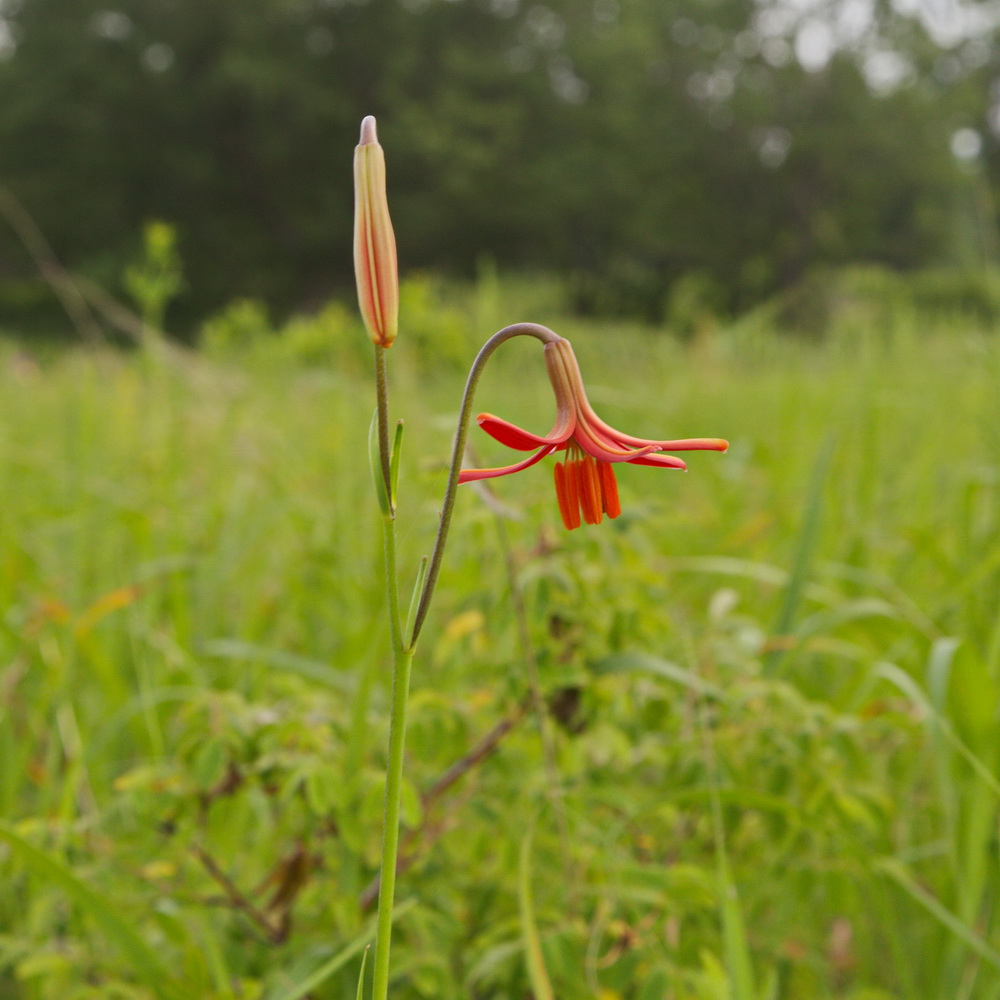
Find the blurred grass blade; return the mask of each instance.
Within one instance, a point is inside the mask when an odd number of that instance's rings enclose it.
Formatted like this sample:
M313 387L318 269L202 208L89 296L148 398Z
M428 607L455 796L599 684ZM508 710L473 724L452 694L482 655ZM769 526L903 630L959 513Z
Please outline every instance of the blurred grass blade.
M211 973L215 986L213 997L219 1000L238 1000L233 985L236 981L227 965L224 954L213 927L206 921L200 919L197 923L197 939L205 956L206 963Z
M943 637L933 641L926 669L926 683L929 703L933 708L935 723L930 732L934 765L937 775L943 807L947 843L951 862L957 874L960 870L958 829L960 807L958 790L952 779L953 774L951 748L945 734L946 725L950 727L951 721L948 716L948 696L953 660L962 640L952 637Z
M669 557L664 564L671 570L675 571L717 575L755 581L770 587L786 587L791 575L788 571L768 563L726 556L693 556L691 557ZM838 592L812 581L803 588L803 594L821 602L832 603L842 597Z
M720 915L722 926L725 964L731 990L731 1000L756 1000L756 988L746 929L736 885L732 876L725 839L725 828L721 801L719 768L711 729L707 719L706 702L700 701L696 716L701 737L710 793L710 811L715 852L718 891L721 898Z
M688 557L672 557L667 562L668 567L673 570L715 574L753 580L770 586L779 587L785 585L789 578L789 573L781 568L767 563L725 556L690 556Z
M795 636L801 640L817 635L826 635L843 626L856 622L879 617L891 620L900 620L900 611L891 604L879 598L866 597L858 599L843 601L834 607L812 614L800 621L795 630Z
M263 663L269 666L288 671L342 692L351 693L356 686L356 677L346 671L337 671L324 662L241 640L219 638L204 643L201 648L203 653L221 659L229 659Z
M545 964L535 918L531 886L530 859L533 830L529 830L521 842L518 877L518 887L520 918L528 974L535 1000L554 1000L554 995Z
M733 1000L755 1000L756 990L745 924L736 885L733 879L725 843L725 835L717 773L712 752L711 809L714 832L718 886L721 899L721 916L725 961L731 985ZM705 740L710 738L706 729Z
M278 994L268 994L268 1000L298 1000L319 986L348 963L353 958L367 949L375 935L376 925L373 919L365 930L344 948L298 983ZM393 921L397 920L416 905L416 899L408 899L393 909Z
M171 981L157 954L113 905L108 902L92 889L61 861L52 857L25 839L7 822L0 820L0 837L35 875L58 885L78 906L89 914L127 957L134 975L145 983L160 1000L186 1000Z
M804 517L797 541L794 559L783 602L772 631L772 637L779 640L791 634L792 626L803 595L819 535L826 480L834 449L834 439L831 434L827 439L821 449L814 465L806 501ZM773 672L784 655L784 649L776 648L770 651L765 660L765 672Z
M933 643L927 666L927 687L931 702L938 713L945 716L952 664L956 653L961 643L961 639L954 637L937 638Z
M362 961L359 976L356 996L356 1000L363 1000L364 991L365 975L367 959L371 945L367 943L362 954Z
M593 669L597 674L616 673L634 671L649 673L676 683L696 693L718 700L726 700L726 695L722 688L702 678L692 671L677 664L646 653L638 652L623 652L604 657L593 664Z
M721 914L722 918L724 950L734 1000L754 1000L756 993L745 924L735 883L732 879L724 847L720 845L719 878L722 901Z
M876 867L884 873L919 903L957 938L989 964L1000 970L1000 953L949 910L936 898L924 889L901 863L891 857L878 860Z
M1000 683L1000 615L998 615L987 647L986 662L991 677L995 682Z

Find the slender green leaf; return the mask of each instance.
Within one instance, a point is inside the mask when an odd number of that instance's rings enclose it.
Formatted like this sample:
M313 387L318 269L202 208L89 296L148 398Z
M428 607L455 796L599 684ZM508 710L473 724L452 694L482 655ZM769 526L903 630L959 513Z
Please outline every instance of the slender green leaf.
M373 919L367 928L345 947L295 985L276 995L269 996L269 1000L298 1000L319 986L348 963L353 958L367 949L375 935L376 925ZM393 911L393 921L397 920L416 905L416 899L410 899L396 906Z
M394 509L397 503L398 481L398 477L402 442L403 438L404 420L400 419L397 424L390 457L390 494L392 506Z
M356 1000L363 1000L365 979L366 964L371 944L366 945L362 954L362 961L359 974L356 997Z
M535 918L531 884L530 860L533 831L529 831L521 841L518 877L518 886L520 921L528 974L535 1000L554 1000L554 994L545 964Z
M429 560L425 555L421 560L418 569L410 602L403 634L404 641L408 646L412 641L413 629L420 598L426 577Z
M711 758L711 768L713 772L711 812L713 824L719 894L721 901L721 917L726 965L732 989L733 1000L755 1000L756 990L745 923L736 885L732 875L725 839L725 832L718 789L717 771L713 754ZM712 738L705 729L705 740Z

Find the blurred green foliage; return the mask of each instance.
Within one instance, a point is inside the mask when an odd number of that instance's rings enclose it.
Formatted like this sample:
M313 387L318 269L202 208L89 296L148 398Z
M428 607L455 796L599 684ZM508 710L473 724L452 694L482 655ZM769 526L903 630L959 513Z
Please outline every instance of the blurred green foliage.
M530 878L530 919L555 996L625 1000L992 998L1000 991L1000 935L991 896L997 877L997 688L1000 683L1000 445L995 416L1000 367L998 340L945 313L931 333L912 325L862 330L846 320L814 343L743 324L699 331L689 345L636 328L551 319L575 344L594 404L610 422L638 433L728 434L729 454L694 456L690 476L628 466L620 474L624 514L600 527L564 533L544 466L495 484L507 518L472 488L463 488L439 595L414 668L394 997L521 1000L530 988L523 880ZM362 902L377 866L389 694L377 516L364 455L371 402L367 337L343 311L277 325L261 306L242 302L208 324L203 354L127 357L107 351L38 357L8 343L1 351L0 474L6 509L0 529L0 994L7 1000L272 1000L353 996L370 913ZM405 347L406 314L392 357L393 414L407 418L398 533L404 586L433 535L462 373L416 359ZM479 406L543 430L553 410L539 354L514 343L497 355L482 383ZM522 597L545 710L539 717L510 592ZM440 780L506 719L494 751L442 789ZM498 290L489 273L460 307L487 316ZM481 437L473 443L489 465L505 451ZM527 282L523 300L542 304L544 289ZM460 306L456 288L435 291Z
M128 265L123 276L123 287L139 308L142 320L148 328L159 333L165 330L165 319L167 307L183 288L183 280L181 263L176 246L176 231L172 226L161 221L154 221L146 224L143 234L143 254L140 260Z
M128 0L112 6L96 0L9 0L0 13L0 180L21 200L66 266L115 291L124 268L138 257L145 221L160 218L176 228L187 284L171 313L177 333L191 335L201 319L236 299L259 299L279 318L350 286L351 154L362 115L376 113L389 162L390 195L404 270L436 268L471 276L486 253L501 267L561 274L577 310L660 319L691 293L690 274L725 312L741 312L817 268L864 262L902 270L952 264L973 267L996 258L995 211L990 197L998 168L990 87L998 56L987 29L934 43L916 17L877 4L853 42L847 27L826 64L806 70L793 54L841 15L835 2L801 11L743 0L548 0L543 4L501 0L326 2L318 0ZM6 226L0 236L0 306L8 316L29 317L31 304L24 287L35 265ZM948 147L963 127L979 137L983 150L960 164Z
M815 337L851 330L860 336L880 331L891 340L894 331L949 325L994 330L1000 320L1000 271L994 269L970 271L938 268L902 274L882 268L854 266L840 269L819 269L811 272L794 286L776 295L743 318L746 325Z

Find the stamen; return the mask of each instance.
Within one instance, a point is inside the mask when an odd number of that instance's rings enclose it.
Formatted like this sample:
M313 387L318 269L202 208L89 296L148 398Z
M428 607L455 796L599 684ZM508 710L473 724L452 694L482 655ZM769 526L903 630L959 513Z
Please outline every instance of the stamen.
M602 506L605 513L612 519L617 518L621 512L617 483L613 465L605 462L598 462L597 467L600 483Z
M574 464L557 462L554 469L557 498L562 519L567 530L573 530L581 525L580 512L579 493L572 470Z
M574 464L584 522L588 524L599 524L603 516L603 509L601 501L601 491L596 464L593 458L588 455Z

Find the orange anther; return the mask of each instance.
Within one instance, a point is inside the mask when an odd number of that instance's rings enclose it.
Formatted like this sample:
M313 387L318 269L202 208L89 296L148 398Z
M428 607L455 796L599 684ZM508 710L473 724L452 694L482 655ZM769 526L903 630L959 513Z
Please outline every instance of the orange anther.
M616 476L613 465L609 463L597 462L597 468L599 476L603 511L611 518L617 518L621 512Z
M594 459L588 455L574 463L584 521L588 524L599 524L603 516L600 483Z
M581 526L579 493L572 469L573 463L566 463L556 462L555 467L555 481L558 504L563 522L568 531Z

